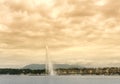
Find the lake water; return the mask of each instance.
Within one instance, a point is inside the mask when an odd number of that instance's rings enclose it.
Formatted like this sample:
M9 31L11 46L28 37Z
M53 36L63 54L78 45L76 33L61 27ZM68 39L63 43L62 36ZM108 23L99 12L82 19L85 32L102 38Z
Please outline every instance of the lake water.
M1 75L0 78L0 84L120 84L120 76L21 76L23 75L19 76L15 76L5 75Z

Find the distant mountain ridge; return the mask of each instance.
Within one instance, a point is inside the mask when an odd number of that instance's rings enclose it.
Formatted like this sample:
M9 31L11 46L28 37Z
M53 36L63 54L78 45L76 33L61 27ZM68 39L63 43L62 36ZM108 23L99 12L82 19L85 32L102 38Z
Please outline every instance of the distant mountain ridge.
M75 64L70 65L68 64L54 64L53 67L55 69L61 68L62 69L75 68L85 68L83 66ZM45 69L45 64L29 64L31 65L27 65L22 68L25 69L30 69L34 70L41 69Z
M45 64L31 64L24 66L23 69L30 69L34 70L39 69L45 69Z

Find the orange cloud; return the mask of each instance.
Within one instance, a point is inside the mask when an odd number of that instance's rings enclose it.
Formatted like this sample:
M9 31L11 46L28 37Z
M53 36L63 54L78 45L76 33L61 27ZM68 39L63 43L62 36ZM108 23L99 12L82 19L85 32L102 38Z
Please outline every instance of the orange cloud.
M23 49L24 51L29 50L33 50L35 53L35 50L39 50L41 51L44 47L44 40L47 39L49 47L50 47L51 51L57 50L55 51L58 53L56 57L60 58L59 54L63 52L65 51L67 53L71 52L71 50L66 51L68 48L72 49L72 51L77 50L77 47L85 46L83 47L78 49L80 52L82 48L83 49L84 49L85 53L89 53L84 47L89 46L87 47L96 48L96 52L99 52L100 50L97 46L107 47L109 52L118 46L119 47L120 43L120 29L119 27L120 23L119 19L120 15L118 9L119 11L120 6L119 1L109 0L99 0L101 1L95 0L63 0L65 1L57 0L39 0L39 2L36 1L38 0L10 0L12 1L6 0L1 0L0 3L0 46L1 52L10 51L10 49L12 50ZM117 61L118 63L119 54L119 50L120 48L118 48L114 50L118 51L116 52L112 52L112 56L109 57L112 57L117 56ZM104 47L102 53L96 54L95 55L99 57L100 56L104 56ZM11 54L9 58L14 55L13 53L9 52L7 54ZM19 58L19 55L16 59L18 60L24 58ZM76 57L80 55L82 54L78 53ZM73 56L75 53L77 52L73 52ZM93 64L95 60L92 60ZM117 53L117 55L115 54L113 53ZM88 54L84 55L88 56ZM93 57L91 56L91 58L95 58ZM64 52L63 54L65 57ZM106 54L110 55L109 53ZM3 60L4 58L0 59ZM47 4L50 3L50 5ZM108 63L109 65L109 60Z

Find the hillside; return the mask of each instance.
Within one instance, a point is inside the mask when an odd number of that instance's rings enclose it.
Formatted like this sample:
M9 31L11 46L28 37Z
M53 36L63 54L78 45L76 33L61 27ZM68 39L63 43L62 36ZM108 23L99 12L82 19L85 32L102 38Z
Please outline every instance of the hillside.
M77 65L73 64L75 65L63 64L55 64L53 65L54 69L62 68L62 69L75 68L83 68L83 66ZM45 69L45 64L29 64L31 65L27 65L22 68L25 69L30 69L34 70L39 69Z

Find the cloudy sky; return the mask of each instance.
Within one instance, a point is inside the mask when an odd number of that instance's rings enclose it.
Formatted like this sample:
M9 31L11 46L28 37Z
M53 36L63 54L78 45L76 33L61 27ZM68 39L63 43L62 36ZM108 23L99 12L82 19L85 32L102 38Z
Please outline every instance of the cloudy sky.
M120 0L64 0L0 0L0 67L21 67L27 64L38 63L44 63L45 61L45 42L46 40L49 47L49 55L53 63L65 63L78 64L90 66L120 66Z

